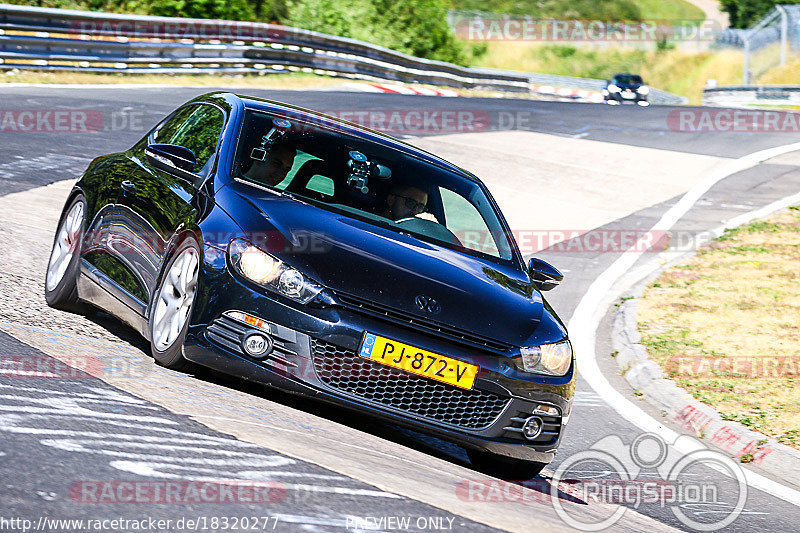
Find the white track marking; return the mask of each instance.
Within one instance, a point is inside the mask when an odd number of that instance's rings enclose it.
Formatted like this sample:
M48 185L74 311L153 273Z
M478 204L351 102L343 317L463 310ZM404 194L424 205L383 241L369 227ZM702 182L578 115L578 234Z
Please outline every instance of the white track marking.
M305 494L333 494L347 497L399 499L403 496L371 487L349 486L354 481L345 476L324 472L292 472L291 467L301 464L295 459L234 439L182 432L177 428L164 426L175 425L174 421L152 416L138 416L134 413L111 413L93 410L105 407L134 409L153 406L136 404L139 400L115 392L89 387L66 396L59 391L52 394L44 387L21 387L0 396L0 400L11 405L0 405L0 432L37 435L41 445L71 453L78 453L109 458L109 466L118 470L158 479L173 479L216 482L221 481L271 482L277 478L286 489ZM105 430L82 431L52 427L57 424L72 424L79 420L103 425ZM125 426L130 431L144 431L148 434L117 433L114 426ZM0 390L6 391L14 387L2 385ZM162 431L168 434L151 435L155 431Z
M166 469L174 471L189 471L197 473L214 474L213 480L229 479L257 481L262 480L266 477L281 477L308 478L347 481L347 477L340 475L319 474L302 472L294 472L283 470L264 470L242 471L222 471L218 469L205 468L194 466L177 465L172 463L148 463L148 466L161 469ZM124 461L111 461L111 466L124 470L134 471L130 469L137 467L139 463ZM193 479L200 479L196 475Z
M705 448L702 444L691 439L678 439L680 434L657 421L616 390L600 371L595 352L596 331L610 303L618 292L613 290L615 282L630 270L643 253L643 248L637 243L624 253L593 282L579 303L568 325L574 347L578 356L579 370L584 380L616 411L624 418L644 431L658 434L683 454ZM693 187L650 229L650 233L658 231L668 231L682 217L687 213L708 190L723 179L773 157L800 149L800 142L752 153L731 162ZM749 486L775 496L793 505L800 506L800 492L745 468L744 473ZM761 213L766 213L767 207L736 217L743 221ZM769 205L780 205L796 195Z

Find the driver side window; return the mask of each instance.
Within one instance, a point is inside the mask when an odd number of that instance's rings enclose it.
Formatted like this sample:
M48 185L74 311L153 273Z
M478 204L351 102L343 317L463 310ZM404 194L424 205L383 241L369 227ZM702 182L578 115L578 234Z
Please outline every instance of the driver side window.
M439 187L448 229L456 234L466 248L481 252L496 257L501 257L494 237L486 223L484 218L473 204L465 198L457 193L448 189Z
M215 152L220 134L224 125L224 113L219 109L213 106L205 104L187 106L181 109L157 130L153 134L154 141L158 143L179 145L189 149L194 153L197 162L195 172L202 175L208 173L211 157Z

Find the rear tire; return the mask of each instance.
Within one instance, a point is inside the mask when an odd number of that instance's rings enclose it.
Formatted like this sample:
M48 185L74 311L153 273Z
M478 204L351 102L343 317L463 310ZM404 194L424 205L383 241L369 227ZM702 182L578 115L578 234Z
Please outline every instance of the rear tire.
M474 468L482 473L505 480L524 481L529 480L537 476L547 465L547 463L535 462L509 458L483 451L468 449L467 454Z
M195 296L200 264L200 249L195 239L190 237L180 244L167 263L158 289L155 293L149 319L149 330L151 342L151 353L159 365L175 370L186 370L193 365L183 357L183 345Z
M45 301L51 307L57 309L76 313L85 314L91 311L91 307L79 300L78 296L77 283L80 272L80 259L83 238L85 233L86 209L86 199L81 195L77 195L64 212L57 229L48 263L45 280Z

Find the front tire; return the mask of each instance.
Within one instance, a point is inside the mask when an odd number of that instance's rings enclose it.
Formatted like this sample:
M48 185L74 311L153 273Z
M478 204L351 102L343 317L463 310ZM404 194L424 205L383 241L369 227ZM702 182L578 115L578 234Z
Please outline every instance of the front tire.
M468 449L467 454L474 468L482 473L505 480L526 481L536 477L547 465L546 463L536 462L509 458L483 451Z
M65 211L60 221L54 240L45 278L45 301L51 307L61 310L78 313L86 313L90 308L79 300L78 296L77 283L79 274L82 243L85 232L86 210L86 199L81 195L77 195Z
M182 349L188 327L190 314L195 297L200 265L200 248L195 240L189 237L180 244L166 265L159 287L155 294L149 317L149 330L151 342L151 353L158 364L174 370L185 370L192 365L184 358Z

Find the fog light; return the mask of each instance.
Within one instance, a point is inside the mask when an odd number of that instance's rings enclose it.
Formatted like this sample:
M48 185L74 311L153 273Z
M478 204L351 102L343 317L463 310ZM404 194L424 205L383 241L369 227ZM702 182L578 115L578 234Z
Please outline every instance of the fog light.
M242 349L250 356L257 359L261 359L268 356L271 352L273 348L273 340L267 335L256 332L254 332L245 336L242 341Z
M541 434L543 427L543 421L538 416L534 416L527 419L523 425L522 429L524 437L529 440L534 440Z

